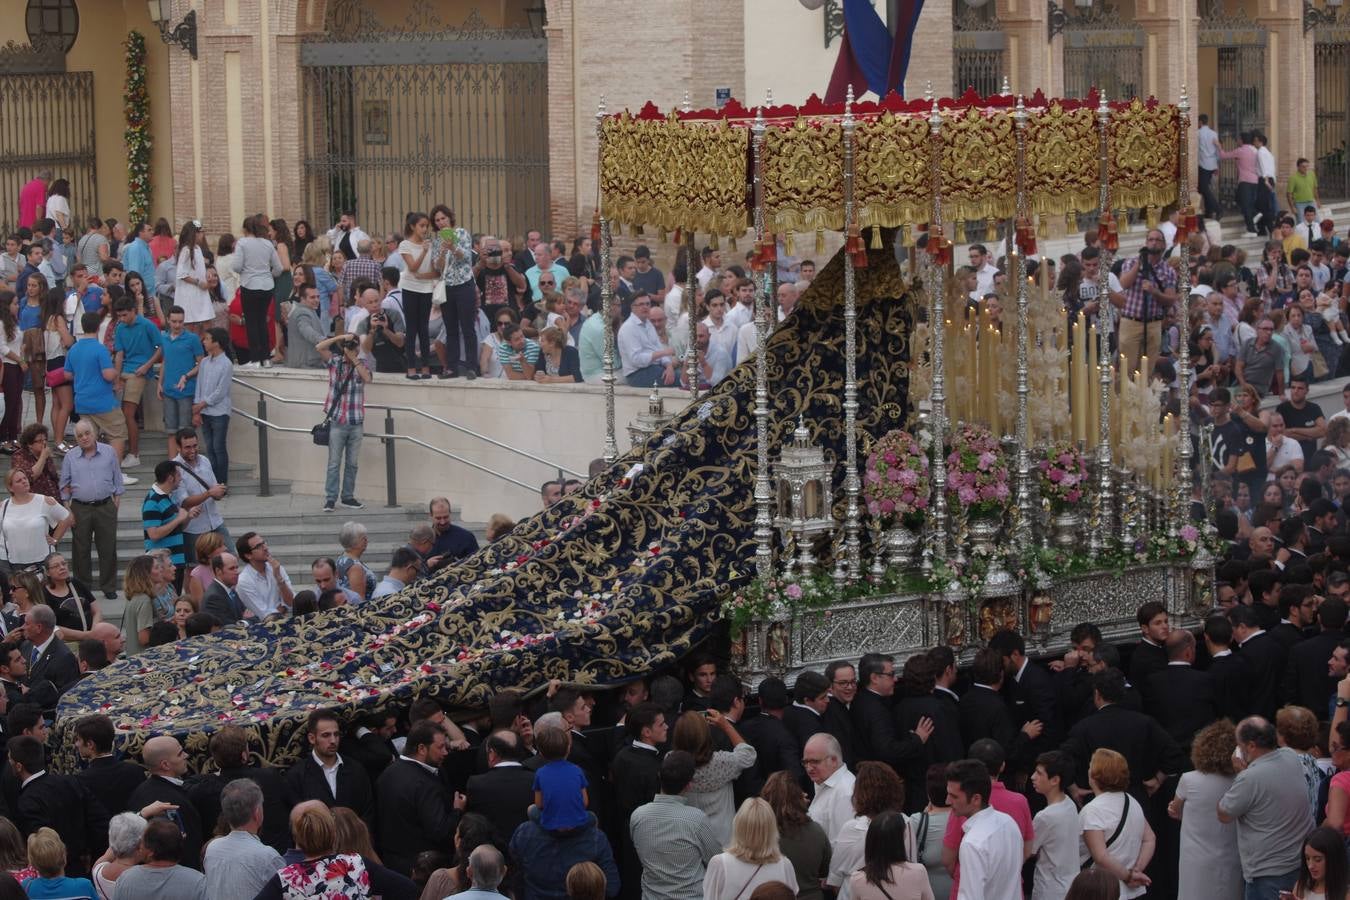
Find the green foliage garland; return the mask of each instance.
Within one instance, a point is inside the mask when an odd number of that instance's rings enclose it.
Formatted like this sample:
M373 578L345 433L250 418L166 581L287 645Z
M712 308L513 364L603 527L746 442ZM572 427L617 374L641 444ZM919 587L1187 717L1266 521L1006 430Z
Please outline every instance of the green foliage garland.
M129 206L128 216L130 225L148 219L152 195L150 172L152 142L150 135L149 100L146 63L147 52L145 39L140 32L134 30L129 32L124 45L126 53L126 82L124 94L124 109L126 122L125 141L127 146Z

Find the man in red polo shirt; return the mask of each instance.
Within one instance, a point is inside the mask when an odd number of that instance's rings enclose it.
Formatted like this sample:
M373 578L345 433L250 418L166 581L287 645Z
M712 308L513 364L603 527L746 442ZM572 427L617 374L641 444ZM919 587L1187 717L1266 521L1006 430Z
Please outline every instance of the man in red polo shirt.
M43 169L21 189L19 200L19 212L18 223L20 227L31 228L36 221L45 215L45 210L48 186L52 180L52 173L50 169Z

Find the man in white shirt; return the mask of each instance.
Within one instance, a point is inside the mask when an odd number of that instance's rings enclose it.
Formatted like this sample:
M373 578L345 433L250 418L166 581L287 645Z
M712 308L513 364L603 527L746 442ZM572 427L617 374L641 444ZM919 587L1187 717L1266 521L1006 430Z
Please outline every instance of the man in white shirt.
M1271 412L1266 441L1267 468L1271 472L1276 472L1288 465L1293 465L1297 471L1302 471L1304 466L1304 455L1299 442L1285 435L1286 425L1282 416L1276 412Z
M739 330L742 325L752 321L754 316L755 288L753 282L747 278L740 278L735 281L732 296L729 300L733 305L726 315L726 320Z
M977 282L975 292L977 296L981 297L995 290L994 279L999 270L992 260L985 246L981 244L972 244L968 249L970 265L975 271Z
M705 246L701 252L702 267L696 274L697 283L701 289L706 290L709 284L721 266L720 251Z
M333 248L342 251L346 259L353 259L360 255L359 249L362 242L369 240L369 236L360 228L356 221L356 215L354 210L347 210L342 212L338 223L328 231L327 236Z
M374 590L372 599L383 597L399 592L417 577L420 562L415 551L407 547L400 547L394 551L388 572Z
M1022 900L1020 871L1023 863L1023 842L1020 830L1011 817L988 806L992 778L984 764L976 760L962 760L952 763L947 770L947 800L953 815L966 817L959 851L960 883L956 900Z
M1257 149L1258 175L1258 207L1263 215L1260 224L1264 232L1271 233L1277 226L1277 222L1280 217L1275 191L1276 183L1276 165L1274 157L1268 146L1268 139L1264 133L1254 132L1254 143Z
M1348 384L1342 389L1343 409L1334 413L1328 417L1328 422L1334 419L1339 418L1350 417L1350 384Z
M622 366L622 373L628 385L636 387L650 387L675 384L674 351L669 347L662 344L654 328L648 320L651 306L651 296L641 291L632 300L630 317L622 325L616 338Z
M255 531L248 531L235 542L239 558L246 564L241 571L235 590L244 604L260 622L272 615L289 613L293 599L292 584L283 566L271 554L265 539Z
M836 738L824 731L809 738L803 751L802 763L807 775L815 785L815 795L808 810L809 817L821 826L832 844L846 823L854 817L853 792L855 777L843 763L841 746Z
M1218 220L1222 213L1222 208L1212 188L1212 182L1218 171L1220 146L1218 135L1209 125L1209 117L1205 114L1200 114L1197 137L1199 178L1198 179L1198 190L1203 200L1203 217Z
M1081 829L1077 807L1065 794L1063 788L1066 782L1072 782L1072 759L1060 751L1050 751L1039 755L1031 780L1034 790L1046 798L1047 805L1034 817L1032 853L1037 855L1032 900L1057 900L1065 895L1080 870L1079 848Z

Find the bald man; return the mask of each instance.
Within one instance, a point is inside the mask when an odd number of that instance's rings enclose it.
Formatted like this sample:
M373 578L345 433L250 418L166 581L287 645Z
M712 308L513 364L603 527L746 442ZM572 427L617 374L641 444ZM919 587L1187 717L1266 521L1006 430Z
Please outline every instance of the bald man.
M1262 526L1253 529L1248 539L1249 557L1259 557L1272 558L1274 554L1274 535L1270 528Z
M141 755L148 774L147 779L133 791L128 801L128 809L139 810L156 801L163 801L178 807L165 815L174 820L184 834L181 864L200 870L203 835L201 816L183 785L183 780L188 771L188 758L179 741L171 736L157 736L146 741Z
M116 626L108 622L101 622L94 625L89 632L92 637L102 642L106 650L109 663L115 661L123 651L125 644L125 638L121 630Z

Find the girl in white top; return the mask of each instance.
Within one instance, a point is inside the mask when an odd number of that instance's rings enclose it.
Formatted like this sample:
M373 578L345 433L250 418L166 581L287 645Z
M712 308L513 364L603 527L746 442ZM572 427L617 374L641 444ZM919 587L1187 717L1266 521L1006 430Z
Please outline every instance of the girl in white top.
M1120 753L1103 748L1094 752L1089 765L1089 783L1096 797L1079 812L1084 844L1080 857L1083 861L1108 872L1119 880L1122 900L1142 896L1152 882L1144 872L1154 853L1155 837L1139 803L1127 793L1130 777L1128 763Z
M770 882L781 882L795 893L799 888L793 866L779 851L778 827L772 809L765 800L755 797L744 801L734 819L732 840L725 852L716 855L708 863L703 885L703 900L747 900L758 886Z
M45 216L53 220L56 224L66 235L70 234L71 225L69 199L70 186L67 179L62 178L53 182L50 188L45 208ZM64 243L73 243L68 237Z
M1324 826L1311 831L1303 843L1301 872L1291 894L1298 900L1331 900L1346 897L1350 880L1347 876L1347 864L1341 836L1337 830Z
M71 513L53 498L32 493L27 474L19 469L11 469L4 481L12 496L0 503L0 557L13 568L32 566L41 563L62 538L72 523Z
M398 247L398 254L406 265L399 282L403 300L406 334L404 348L408 379L429 379L431 352L429 338L429 321L433 291L441 275L435 264L432 243L428 240L430 221L426 213L415 212L407 214L404 231L405 238ZM418 361L418 341L421 345L421 374L417 373Z
M200 227L190 219L184 225L180 233L177 254L177 268L174 303L184 310L186 324L195 327L190 330L200 333L204 323L214 321L215 313L207 287L206 261L198 242Z
M507 324L512 324L517 321L513 311L502 307L496 314L494 330L481 341L479 359L481 376L485 378L505 378L504 373L500 362L497 357L497 349L503 342L501 338L501 328Z

